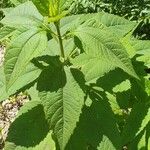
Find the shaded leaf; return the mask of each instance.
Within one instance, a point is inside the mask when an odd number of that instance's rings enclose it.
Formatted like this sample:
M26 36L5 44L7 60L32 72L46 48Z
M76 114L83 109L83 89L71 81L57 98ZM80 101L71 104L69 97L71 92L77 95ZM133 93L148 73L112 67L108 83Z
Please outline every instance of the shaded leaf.
M65 147L76 126L76 124L79 120L79 118L83 104L84 104L84 93L83 93L74 77L75 76L79 79L80 75L76 73L73 73L69 68L65 68L65 70L59 66L57 67L50 67L43 72L40 77L38 84L39 95L41 99L41 101L44 107L45 113L51 129L53 129L55 135L58 141L61 150L65 149Z
M47 135L49 131L49 127L47 121L46 121L44 112L43 107L39 102L33 101L34 102L29 102L22 107L15 121L11 124L6 142L5 149L8 150L16 150L16 149L20 150L35 147L35 146L40 144L40 142L44 140L44 139ZM22 139L27 139L25 140ZM32 129L32 133L31 131Z

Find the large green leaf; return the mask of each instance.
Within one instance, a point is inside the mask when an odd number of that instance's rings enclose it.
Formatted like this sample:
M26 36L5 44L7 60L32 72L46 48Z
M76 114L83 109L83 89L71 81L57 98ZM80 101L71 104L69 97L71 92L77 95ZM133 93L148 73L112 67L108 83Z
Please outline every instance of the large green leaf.
M136 24L135 22L129 21L121 17L106 13L102 12L98 13L89 14L79 15L74 15L66 17L61 20L61 23L62 31L65 30L65 31L68 30L76 28L86 21L89 20L95 20L99 23L104 25L106 27L114 34L120 37L122 37L124 36L135 28Z
M64 150L66 145L67 144L69 140L71 135L72 135L77 123L78 122L82 107L84 103L84 94L74 77L78 78L79 80L80 76L81 75L76 72L72 72L69 68L65 68L65 70L59 66L57 67L51 67L45 70L41 75L38 84L39 95L44 106L45 114L51 129L53 129L55 135L58 141L61 150Z
M28 69L27 68L28 65L33 58L38 56L46 49L47 45L47 39L46 32L41 30L42 29L30 29L32 30L28 30L19 35L18 37L14 39L10 45L10 46L6 51L4 64L4 68L6 79L6 84L7 90L9 90L20 76L23 76L26 71L29 72L32 70L33 71L31 67ZM24 75L27 77L26 79L28 79L28 76ZM21 80L21 82L20 85L22 82ZM30 81L30 78L29 79Z
M44 140L47 140L44 138L48 138L50 139L48 134L49 132L49 126L47 121L45 117L45 112L44 114L43 106L37 101L32 101L30 102L29 102L22 107L16 119L11 125L9 131L8 136L6 140L5 149L8 150L25 150L29 149L29 150L45 147L48 143ZM48 150L50 150L50 147L48 147Z
M43 17L42 16L38 11L37 9L31 1L24 3L16 7L7 14L1 21L1 23L7 26L12 27L18 28L23 26L27 27L26 26L31 28L33 26L39 26L41 25L43 21Z
M82 48L78 43L76 44L86 52L82 54L77 57L73 62L75 66L81 67L82 70L85 75L85 77L88 82L92 80L96 79L102 76L106 73L115 68L118 67L122 69L129 74L137 78L137 76L132 67L132 65L125 48L113 34L109 33L109 30L93 28L94 27L86 27L82 26L78 28L78 29L74 31L74 35L78 37L82 44Z

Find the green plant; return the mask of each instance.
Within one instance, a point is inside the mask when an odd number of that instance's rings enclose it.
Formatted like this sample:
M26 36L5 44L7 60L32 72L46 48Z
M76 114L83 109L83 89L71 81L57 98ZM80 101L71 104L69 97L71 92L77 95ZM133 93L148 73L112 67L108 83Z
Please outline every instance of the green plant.
M24 105L21 109L16 119L11 125L5 145L5 150L24 150L28 149L33 150L104 150L108 149L113 150L120 150L125 146L132 150L134 149L149 148L149 120L149 91L148 87L149 83L148 76L144 71L145 67L149 64L145 59L146 55L149 51L149 41L141 41L133 38L132 34L136 27L136 23L132 22L120 17L101 12L100 13L79 15L70 15L72 1L58 0L48 1L50 0L44 0L41 4L41 0L23 1L13 1L17 7L4 11L5 17L0 21L4 25L1 29L0 36L1 41L7 39L5 58L4 64L0 69L0 99L4 99L11 95L27 90L30 96L31 101Z
M134 21L141 22L137 31L136 29L135 35L137 38L144 39L150 39L150 35L148 31L149 31L150 23L149 15L150 13L150 1L148 0L74 0L73 2L72 13L76 14L85 13L94 13L103 11L106 12L124 17L127 19L132 20L136 20Z

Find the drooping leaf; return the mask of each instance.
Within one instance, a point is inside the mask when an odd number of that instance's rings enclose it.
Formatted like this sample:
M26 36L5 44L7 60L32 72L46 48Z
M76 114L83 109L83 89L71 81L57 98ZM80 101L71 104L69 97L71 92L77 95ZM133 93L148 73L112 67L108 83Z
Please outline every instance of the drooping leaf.
M85 75L85 77L88 82L98 78L102 76L117 67L118 67L122 69L129 74L137 78L138 78L133 68L130 60L123 45L119 42L117 38L116 38L110 33L106 30L104 29L100 29L89 27L81 27L74 31L74 35L78 37L80 40L82 44L82 46L85 52L77 57L73 62L75 66L81 67L82 70Z
M57 139L61 150L64 150L68 142L71 135L72 135L77 123L78 122L82 107L84 103L84 94L74 77L75 75L78 79L81 76L77 73L73 73L69 68L65 68L65 70L59 66L57 67L51 67L47 69L42 73L40 78L38 84L39 95L44 106L45 113L51 129L53 130L55 135Z
M41 14L39 13L37 9L31 1L24 3L16 7L7 14L1 21L1 23L7 26L17 28L26 26L24 27L30 27L30 28L34 26L41 26L42 22L43 22L43 18Z
M23 76L24 74L27 70L27 68L26 68L30 62L33 58L38 56L46 49L47 45L47 41L46 32L39 29L32 29L26 31L21 34L13 41L8 49L6 49L5 59L4 64L4 68L6 79L6 84L7 90L9 90L20 76ZM28 70L32 70L31 66ZM26 78L27 80L28 80L28 78ZM25 76L27 77L26 74ZM29 81L30 79L29 77Z

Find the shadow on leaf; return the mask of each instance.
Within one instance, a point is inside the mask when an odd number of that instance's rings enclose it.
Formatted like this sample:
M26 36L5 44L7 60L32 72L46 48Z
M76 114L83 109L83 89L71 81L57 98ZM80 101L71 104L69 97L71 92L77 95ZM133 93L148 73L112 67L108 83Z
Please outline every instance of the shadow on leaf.
M38 105L29 110L25 113L24 113L15 120L10 127L7 140L6 139L6 146L8 147L9 145L10 143L16 146L27 147L33 147L37 145L45 138L49 131L49 127L47 122L45 118L45 115L43 110L43 106L39 104ZM8 143L9 143L8 146L7 143Z

